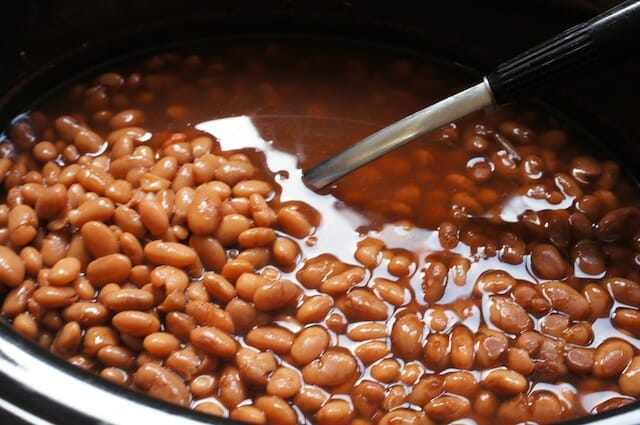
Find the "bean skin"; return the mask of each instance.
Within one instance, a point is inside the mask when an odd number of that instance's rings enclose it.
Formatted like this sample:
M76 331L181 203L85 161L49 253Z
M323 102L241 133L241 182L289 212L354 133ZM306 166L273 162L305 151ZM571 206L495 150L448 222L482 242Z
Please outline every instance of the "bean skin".
M291 348L291 355L297 364L306 364L318 358L328 346L330 341L328 333L323 329L319 327L311 327L303 330L295 339Z
M127 257L121 254L111 254L97 259L88 264L86 272L87 279L95 286L100 287L111 282L121 282L125 280L129 277L132 267L131 260Z
M531 260L535 271L542 277L546 279L562 279L566 274L566 264L559 252L553 245L547 244L540 244L535 247L531 256Z
M452 396L442 396L430 401L425 405L424 409L427 416L439 422L448 423L464 416L468 413L471 407L469 401L463 398Z
M225 358L229 358L234 356L237 350L237 343L226 333L214 327L199 327L192 330L190 334L190 341L195 347L205 352L210 353Z
M349 354L343 351L335 349L331 349L326 351L320 358L303 367L302 372L304 381L309 384L323 386L333 386L345 383L357 370L357 365L354 358Z
M144 249L144 253L148 260L154 263L168 265L179 268L183 268L192 264L196 261L197 254L193 249L185 245L179 243L158 241L156 240L145 245Z
M58 286L63 286L68 284L78 277L81 270L81 263L76 257L67 257L57 262L49 271L48 276L48 280L51 285Z
M160 330L160 322L158 318L148 313L140 312L142 311L127 310L116 314L113 318L112 321L113 326L121 332L133 336L146 336Z
M619 381L618 380L622 393L629 395L633 397L640 397L640 356L635 356L631 361L627 367L620 376Z
M165 234L169 227L169 217L165 211L157 201L145 200L138 205L138 212L143 223L150 233L156 236L160 236Z
M265 326L253 329L245 337L247 343L261 350L272 350L279 354L285 354L289 352L294 342L294 335L289 331L283 328L271 326Z
M493 324L505 331L516 335L522 332L533 328L533 322L524 309L518 304L509 298L507 297L493 296L489 299L491 300L490 309L490 318Z
M422 343L421 343L424 326L423 322L414 314L408 314L398 319L394 324L391 333L392 349L402 358L409 360L416 359L421 354L422 348Z
M191 401L191 398L188 390L180 378L168 370L154 363L146 363L139 368L135 373L133 381L134 385L150 395L161 399L167 401L184 406L188 406Z
M622 371L627 367L633 356L633 349L631 345L625 341L614 339L608 339L598 346L595 353L594 362L592 373L599 378L604 378L618 375Z
M5 246L0 246L0 282L10 287L15 287L23 282L25 274L25 267L21 258L11 249Z
M524 392L528 387L528 382L526 378L520 374L514 371L506 369L499 369L491 372L484 377L483 381L483 385L494 392L504 395L511 395Z
M254 401L255 406L265 414L266 420L267 423L275 425L295 425L297 422L297 416L294 410L281 398L273 396L261 396Z
M90 221L82 225L81 230L81 234L87 250L95 257L102 257L113 254L118 253L120 248L117 238L111 229L103 223L96 221Z
M573 320L580 320L586 318L590 313L590 307L588 301L579 292L567 285L561 282L549 282L541 285L542 292L556 309L565 313Z

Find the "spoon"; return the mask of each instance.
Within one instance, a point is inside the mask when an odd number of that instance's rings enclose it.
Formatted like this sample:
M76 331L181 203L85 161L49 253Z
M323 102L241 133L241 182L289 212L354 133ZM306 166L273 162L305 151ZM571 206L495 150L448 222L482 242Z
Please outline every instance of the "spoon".
M494 105L499 105L513 100L553 78L570 73L581 67L601 63L614 57L640 51L640 0L628 0L586 22L577 25L501 64L492 72L485 76L480 83L429 106L390 125L367 137L327 160L304 172L303 176L308 185L315 189L321 189L343 176L387 153L415 139L474 111Z

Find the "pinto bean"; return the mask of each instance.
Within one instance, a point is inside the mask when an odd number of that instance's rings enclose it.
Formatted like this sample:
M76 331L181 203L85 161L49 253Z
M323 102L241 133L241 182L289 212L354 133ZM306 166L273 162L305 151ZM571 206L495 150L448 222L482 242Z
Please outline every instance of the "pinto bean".
M180 243L172 242L166 242L155 240L145 245L144 249L144 253L148 260L154 263L162 265L167 265L179 268L187 267L196 261L197 255L194 249Z
M393 351L399 356L407 360L412 360L418 358L422 350L422 343L421 343L424 326L423 322L414 314L407 314L398 319L394 324L391 331L391 341Z
M262 311L269 311L284 307L292 302L298 294L298 289L291 281L284 279L269 281L257 287L253 295L253 301L256 308Z
M424 300L430 303L434 303L441 299L444 293L447 283L447 274L448 270L446 266L440 262L435 261L429 262L424 272L422 285L424 292Z
M497 369L486 375L483 380L483 385L492 391L504 395L511 395L524 392L528 387L528 382L526 378L520 374L512 370L506 369Z
M302 370L303 377L305 382L312 385L327 386L333 386L345 383L357 370L357 365L354 358L347 352L337 349L329 349L324 352L320 358L304 366Z
M623 371L618 380L620 387L622 393L635 397L640 396L640 356L635 356L631 361L625 370Z
M424 410L428 417L433 419L439 422L448 423L465 416L470 411L471 405L468 399L454 396L444 395L430 401L424 406Z
M517 335L522 332L533 328L533 322L524 309L517 303L508 297L496 296L490 296L490 318L493 324L507 332Z
M226 333L214 327L203 326L193 329L190 333L190 341L195 347L204 352L213 354L225 358L229 358L234 356L237 350L237 343Z
M613 277L603 280L603 284L607 287L615 299L620 302L635 307L640 307L640 284L629 279L618 277Z
M567 267L566 263L555 246L548 244L538 244L533 250L531 256L532 265L537 274L546 279L561 279L566 276Z
M254 401L254 405L265 414L266 420L267 423L275 425L295 425L297 422L297 416L295 412L288 404L288 403L279 397L266 395L258 398Z
M578 292L565 283L559 282L547 282L541 286L542 292L556 309L567 314L572 320L580 320L586 318L590 312L590 307L588 301Z
M378 321L379 320L386 320L388 316L387 306L369 290L360 288L355 288L344 297L339 300L338 304L346 317L353 321L370 320Z
M99 287L111 282L123 282L129 277L132 266L131 261L127 256L120 254L111 254L100 258L99 258L89 263L86 272L86 278L90 281L92 285Z
M9 248L4 246L0 246L0 282L10 287L15 287L19 285L24 281L25 271L25 267L22 260L14 251Z
M144 363L136 372L133 379L134 385L148 394L154 397L177 404L184 406L188 406L191 401L191 397L187 388L181 379L170 371L165 368L154 363Z
M592 371L593 375L599 378L604 378L619 375L628 365L632 359L634 351L631 345L625 341L612 338L606 340L597 347L594 358L594 362Z
M112 321L113 326L121 332L133 336L146 336L159 331L161 325L159 319L152 314L133 310L128 310L117 313L113 318Z

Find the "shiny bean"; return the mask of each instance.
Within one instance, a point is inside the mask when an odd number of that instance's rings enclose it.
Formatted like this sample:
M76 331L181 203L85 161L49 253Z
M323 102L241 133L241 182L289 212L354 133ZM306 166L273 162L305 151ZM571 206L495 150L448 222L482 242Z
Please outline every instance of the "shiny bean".
M151 396L167 401L184 406L188 406L191 400L189 392L182 380L170 371L163 367L153 363L146 363L139 368L134 375L133 382L136 387L144 391Z
M159 319L152 314L133 310L128 310L117 313L112 319L113 326L121 332L133 336L146 336L159 331L161 325Z

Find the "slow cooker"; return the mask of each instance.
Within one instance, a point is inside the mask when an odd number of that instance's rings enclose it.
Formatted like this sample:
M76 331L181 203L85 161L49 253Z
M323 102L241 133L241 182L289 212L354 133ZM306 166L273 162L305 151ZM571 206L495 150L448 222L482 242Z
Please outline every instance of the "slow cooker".
M497 63L571 25L586 19L617 3L612 1L546 0L516 2L496 0L481 2L458 0L443 2L398 1L377 3L355 0L316 2L295 0L214 2L203 1L179 2L171 0L122 0L86 2L67 0L24 0L5 4L0 34L0 127L5 128L9 120L54 85L94 67L127 54L200 40L237 36L270 36L274 35L328 37L372 42L428 54L481 72L490 70ZM235 423L177 407L119 387L73 367L19 336L2 323L0 327L0 424L124 424L147 423L162 424ZM575 75L540 92L538 96L569 116L589 123L589 132L598 139L633 173L637 173L637 159L640 153L640 128L637 124L637 98L640 93L640 60L637 49L626 60ZM640 424L640 401L621 408L571 421L566 424Z

